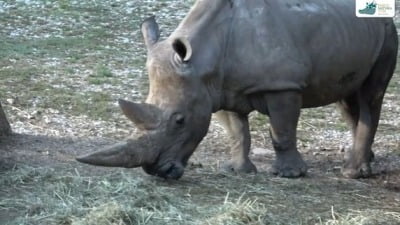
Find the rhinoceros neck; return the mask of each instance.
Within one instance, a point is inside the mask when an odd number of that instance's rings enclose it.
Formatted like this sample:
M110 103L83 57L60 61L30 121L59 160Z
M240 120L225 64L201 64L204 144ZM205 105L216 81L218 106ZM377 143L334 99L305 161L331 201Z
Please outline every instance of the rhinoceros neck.
M222 21L216 20L220 17L228 17L227 13L220 12L225 9L231 9L233 5L232 5L231 1L223 0L198 0L192 7L190 11L179 25L175 32L180 32L184 31L189 30L192 36L196 37L196 31L203 31L213 27L214 24Z
M229 37L229 29L234 13L234 9L231 1L223 0L198 0L181 23L179 25L175 31L171 34L170 39L173 39L179 37L185 37L191 43L193 50L193 56L191 61L198 70L206 70L198 72L206 73L215 72L209 70L217 70L216 66L221 66L221 60L223 60L223 56Z
M229 43L229 37L234 15L234 6L232 1L224 0L198 0L181 23L169 38L172 40L179 37L184 37L188 39L192 46L193 52L191 63L197 75L201 75L205 78L201 80L204 82L213 105L213 111L217 111L221 108L223 80L224 72L225 49Z

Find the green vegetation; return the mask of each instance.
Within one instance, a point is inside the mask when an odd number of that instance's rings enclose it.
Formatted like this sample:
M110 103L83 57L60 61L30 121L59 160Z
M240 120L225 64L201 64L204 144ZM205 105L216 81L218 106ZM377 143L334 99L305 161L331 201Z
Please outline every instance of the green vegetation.
M62 113L74 115L78 115L85 114L92 118L104 119L106 120L110 118L111 110L117 111L117 108L109 106L112 101L109 94L104 91L99 92L91 91L79 92L71 87L58 87L53 85L58 83L58 78L52 82L37 79L37 77L47 73L48 71L38 67L20 67L13 69L0 69L0 77L4 77L5 79L0 80L0 86L13 86L12 90L4 89L0 89L0 93L2 96L10 94L17 98L16 106L26 108L34 107L40 110L51 108L59 110Z
M102 65L97 65L93 74L91 74L88 78L88 82L91 84L98 85L106 83L111 83L115 85L117 84L117 80L113 79L109 79L113 77L113 74L111 70L106 66Z
M98 65L96 68L96 74L92 76L97 77L112 77L112 73L106 66L102 65Z

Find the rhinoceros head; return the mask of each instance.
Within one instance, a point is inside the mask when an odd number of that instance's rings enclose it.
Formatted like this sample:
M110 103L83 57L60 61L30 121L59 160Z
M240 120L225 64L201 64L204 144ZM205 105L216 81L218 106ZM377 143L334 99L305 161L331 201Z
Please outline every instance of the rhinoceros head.
M147 173L165 178L178 179L183 175L185 165L199 143L207 132L212 112L211 100L200 76L197 75L191 64L192 49L189 42L184 38L167 39L163 41L158 41L159 35L158 26L153 17L146 20L142 25L142 31L148 51L147 66L150 84L149 94L145 103L135 103L119 99L119 104L123 112L140 130L138 137L76 159L81 162L103 166L128 167L142 167Z

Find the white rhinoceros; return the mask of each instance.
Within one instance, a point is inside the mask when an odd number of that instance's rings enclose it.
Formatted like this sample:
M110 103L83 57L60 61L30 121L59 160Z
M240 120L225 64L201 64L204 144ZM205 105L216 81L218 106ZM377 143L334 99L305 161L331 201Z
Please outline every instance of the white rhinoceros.
M307 167L296 147L296 128L301 108L324 106L336 102L340 107L353 132L354 141L352 149L346 158L342 171L344 176L352 178L366 177L371 174L370 161L374 155L371 149L378 123L384 94L396 64L398 41L396 29L391 18L356 18L355 13L355 2L350 0L295 0L198 0L176 30L165 40L160 41L158 25L153 17L143 21L142 31L148 51L147 66L150 83L149 94L145 103L136 103L120 100L120 105L125 115L144 131L140 138L121 143L77 159L82 162L101 166L142 167L147 173L176 180L181 177L188 160L207 132L212 113L216 113L221 122L233 138L231 160L227 162L227 169L242 172L254 172L256 168L249 158L250 140L248 114L255 110L269 116L271 127L270 132L277 159L272 167L273 173L285 177L297 177L306 174Z

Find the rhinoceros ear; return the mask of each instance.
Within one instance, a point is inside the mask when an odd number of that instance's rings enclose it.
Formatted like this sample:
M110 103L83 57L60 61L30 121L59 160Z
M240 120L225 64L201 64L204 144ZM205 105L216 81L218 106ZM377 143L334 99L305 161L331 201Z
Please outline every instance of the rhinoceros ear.
M177 54L180 58L182 62L188 62L190 59L192 55L192 48L190 43L188 39L183 37L179 38L176 38L173 42L172 44L173 48Z
M139 143L144 141L142 140L137 140L133 141L123 142L110 146L106 147L96 152L83 156L75 158L77 161L88 164L100 166L115 167L121 167L132 168L141 166L147 164L151 164L156 158L156 153L154 150L145 148L145 143Z
M119 105L123 112L126 117L132 121L141 129L152 129L156 128L159 122L159 118L161 113L159 109L152 105L144 103L135 103L121 99L118 100Z
M160 36L159 28L154 16L152 16L143 21L141 25L141 29L144 39L146 45L148 49L152 47L158 40Z

